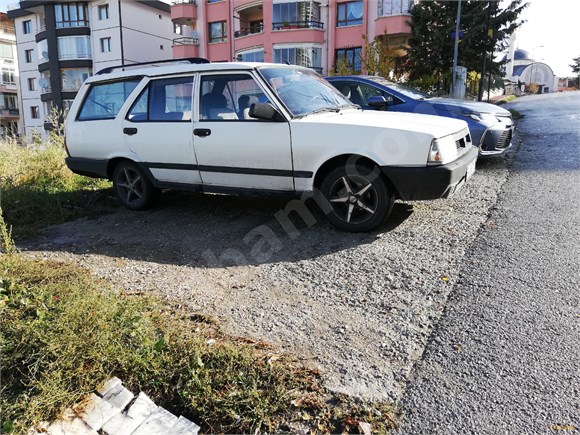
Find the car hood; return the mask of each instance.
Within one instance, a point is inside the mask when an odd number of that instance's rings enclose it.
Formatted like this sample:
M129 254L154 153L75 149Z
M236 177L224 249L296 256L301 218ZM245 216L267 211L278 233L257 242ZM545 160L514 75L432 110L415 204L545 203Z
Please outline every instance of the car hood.
M345 109L338 113L326 112L307 116L300 119L307 122L318 122L324 119L323 123L330 124L334 123L344 125L362 126L384 128L390 128L402 131L406 131L430 135L435 138L447 136L458 132L467 127L466 121L445 117L412 113L375 111L373 110Z
M458 112L467 114L470 113L488 113L500 116L510 116L510 112L507 110L496 105L482 102L455 99L441 98L431 98L425 101L435 106L439 109L445 109L454 112Z

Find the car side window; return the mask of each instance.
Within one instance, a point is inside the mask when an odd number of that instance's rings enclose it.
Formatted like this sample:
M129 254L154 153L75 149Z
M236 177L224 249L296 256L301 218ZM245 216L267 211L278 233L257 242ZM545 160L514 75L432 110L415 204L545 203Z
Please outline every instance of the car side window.
M361 84L360 83L359 88L365 103L365 106L369 98L373 96L383 96L389 103L389 105L400 104L404 102L391 94L387 92L369 85Z
M201 77L200 102L200 120L219 121L236 121L257 120L249 116L249 111L252 104L260 101L264 96L262 89L251 75L247 74L229 74L225 75L206 75Z
M141 122L145 121L154 122L191 122L193 79L193 77L179 77L170 79L163 79L152 81L135 102L127 115L127 119L133 122Z
M80 121L99 120L114 119L129 96L137 86L142 78L132 78L134 79L108 83L92 85L85 99L81 108L77 119Z

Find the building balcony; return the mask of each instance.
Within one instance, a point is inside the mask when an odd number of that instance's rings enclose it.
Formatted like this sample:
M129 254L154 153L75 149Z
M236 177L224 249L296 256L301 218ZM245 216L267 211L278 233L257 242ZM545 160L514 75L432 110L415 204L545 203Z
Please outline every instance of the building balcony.
M172 21L178 24L189 25L193 24L197 19L197 5L196 0L173 0L171 7L171 17Z
M0 83L0 93L17 93L17 86L15 82L8 82L4 83Z
M181 37L173 40L172 47L173 59L182 58L199 57L199 41L197 38L187 37Z
M284 21L286 22L272 22L274 32L275 31L283 30L304 29L313 29L324 30L324 23L317 21L302 21L290 22Z
M400 15L387 15L378 17L375 22L375 35L383 35L386 31L388 35L411 35L411 28L410 23L411 16L408 14L404 14Z
M260 25L255 25L244 28L241 29L234 32L234 36L235 38L239 38L251 35L259 34L263 33L264 27L263 29L263 24L258 24Z
M0 116L3 118L11 118L9 119L19 118L20 114L19 115L19 110L15 108L0 108Z

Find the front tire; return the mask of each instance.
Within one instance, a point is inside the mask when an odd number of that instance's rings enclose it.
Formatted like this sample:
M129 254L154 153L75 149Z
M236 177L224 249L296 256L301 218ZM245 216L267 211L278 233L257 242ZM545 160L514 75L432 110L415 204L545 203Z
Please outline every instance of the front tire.
M116 166L113 173L113 188L116 195L120 202L126 207L132 210L144 210L151 207L154 203L158 196L159 190L155 188L143 171L134 163L129 161L123 161Z
M383 177L378 167L371 167L364 165L348 165L335 168L325 177L321 185L321 193L328 202L329 206L326 215L329 221L338 228L350 232L363 232L372 230L384 224L392 209L394 201L393 194Z

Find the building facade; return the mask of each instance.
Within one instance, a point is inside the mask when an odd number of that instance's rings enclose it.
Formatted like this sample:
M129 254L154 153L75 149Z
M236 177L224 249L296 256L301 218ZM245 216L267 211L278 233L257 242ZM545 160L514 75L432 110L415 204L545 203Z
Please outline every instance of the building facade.
M44 121L53 108L68 108L84 80L101 69L112 66L172 58L172 42L175 37L169 4L161 1L131 0L39 1L24 0L8 11L8 16L14 20L18 57L20 61L20 84L22 99L22 116L25 134L29 136L35 132L42 134L50 126Z
M15 31L13 22L9 19L5 13L0 13L0 69L1 73L0 82L0 137L16 136L21 132L22 128L20 120L20 106L18 71L18 63Z
M173 58L188 57L204 57L212 61L260 61L297 64L313 68L324 74L330 74L339 59L345 60L352 69L361 71L360 56L364 47L363 34L371 40L386 33L392 45L405 45L410 35L410 9L415 0L187 0L172 0L171 15L176 31L180 36L175 38L173 45Z

